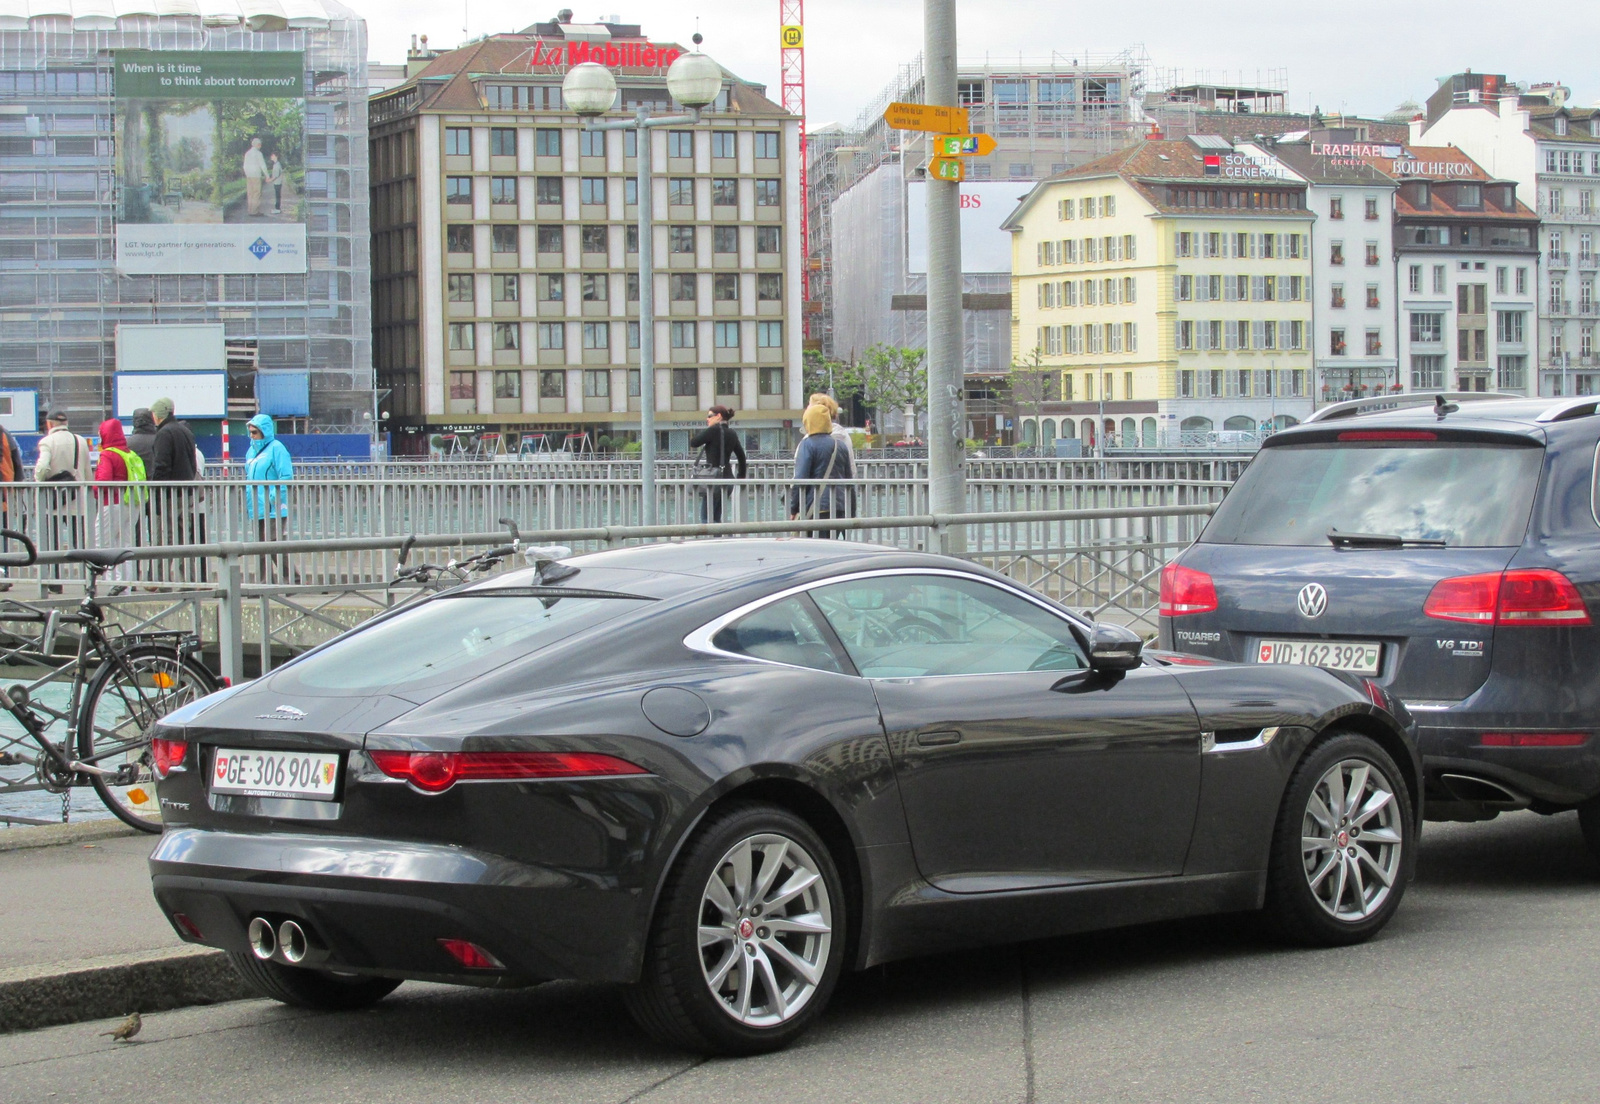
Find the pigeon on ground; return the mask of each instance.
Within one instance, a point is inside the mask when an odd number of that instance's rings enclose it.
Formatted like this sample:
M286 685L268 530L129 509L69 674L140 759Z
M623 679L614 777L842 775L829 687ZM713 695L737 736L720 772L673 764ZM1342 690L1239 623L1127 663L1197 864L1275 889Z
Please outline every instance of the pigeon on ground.
M140 1032L142 1025L141 1013L133 1012L122 1023L112 1030L98 1033L103 1036L108 1035L117 1041L127 1042Z

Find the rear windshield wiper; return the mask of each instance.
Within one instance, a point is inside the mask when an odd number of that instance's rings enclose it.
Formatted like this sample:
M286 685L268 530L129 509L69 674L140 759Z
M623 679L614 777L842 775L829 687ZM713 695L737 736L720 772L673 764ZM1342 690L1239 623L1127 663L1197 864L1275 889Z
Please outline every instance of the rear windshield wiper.
M1445 540L1432 538L1413 538L1392 534L1380 534L1344 532L1331 528L1325 536L1335 548L1398 548L1410 546L1443 548L1447 546Z

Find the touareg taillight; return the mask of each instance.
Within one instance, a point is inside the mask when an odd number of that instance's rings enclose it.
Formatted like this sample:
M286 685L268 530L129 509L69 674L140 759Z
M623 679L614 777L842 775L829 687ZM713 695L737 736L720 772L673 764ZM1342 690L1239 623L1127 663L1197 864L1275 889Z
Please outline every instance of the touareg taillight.
M1211 576L1204 572L1174 563L1163 568L1160 579L1159 614L1165 617L1175 617L1216 611L1218 604L1214 582Z
M1588 609L1581 595L1571 581L1559 572L1547 569L1523 569L1446 578L1435 584L1424 605L1424 613L1431 618L1484 625L1505 626L1586 626L1592 623Z

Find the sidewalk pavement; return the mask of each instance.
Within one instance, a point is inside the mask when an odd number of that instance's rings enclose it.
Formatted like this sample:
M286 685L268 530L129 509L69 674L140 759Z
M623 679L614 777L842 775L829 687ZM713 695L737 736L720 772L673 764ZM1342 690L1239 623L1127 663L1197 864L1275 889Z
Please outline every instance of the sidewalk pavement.
M236 999L250 995L221 952L181 942L151 896L146 860L156 840L110 820L69 825L0 830L0 1032Z

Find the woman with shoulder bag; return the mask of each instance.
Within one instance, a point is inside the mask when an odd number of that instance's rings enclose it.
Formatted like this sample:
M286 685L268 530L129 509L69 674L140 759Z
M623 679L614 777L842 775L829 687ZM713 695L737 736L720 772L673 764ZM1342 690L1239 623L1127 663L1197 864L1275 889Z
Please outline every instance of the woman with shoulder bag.
M748 470L747 456L737 434L728 424L735 414L729 407L720 404L710 408L707 415L707 428L691 437L690 447L702 450L695 462L694 474L701 482L701 522L721 523L724 518L725 505L730 489L725 482L735 478L744 479ZM735 457L738 463L737 474L734 470Z
M797 482L790 492L790 519L844 518L849 514L849 482L855 479L850 454L831 433L832 419L829 410L821 405L812 405L803 414L802 425L806 433L796 457L794 478ZM827 539L835 535L831 529L819 529L810 535ZM800 486L801 480L822 480L822 486Z

